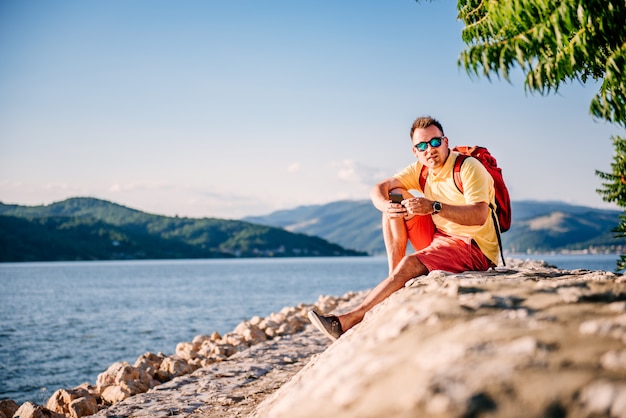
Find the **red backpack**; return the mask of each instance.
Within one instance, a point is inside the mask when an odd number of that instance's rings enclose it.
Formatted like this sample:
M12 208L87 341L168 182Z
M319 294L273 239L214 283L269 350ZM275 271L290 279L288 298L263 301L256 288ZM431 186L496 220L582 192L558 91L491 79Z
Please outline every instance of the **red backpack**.
M494 184L496 205L495 209L490 203L492 217L496 226L496 231L503 262L504 262L500 233L508 231L511 225L511 205L510 196L502 175L502 170L497 165L497 161L485 147L477 146L458 146L452 149L459 153L454 165L453 176L455 184L462 194L464 191L460 174L461 166L467 157L473 157L482 163L493 178ZM419 181L423 191L428 174L428 167L422 166Z

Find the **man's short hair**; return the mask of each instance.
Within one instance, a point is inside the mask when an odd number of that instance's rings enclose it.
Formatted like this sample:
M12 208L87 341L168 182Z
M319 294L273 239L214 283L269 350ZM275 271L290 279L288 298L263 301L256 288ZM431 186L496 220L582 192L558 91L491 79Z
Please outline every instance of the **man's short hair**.
M423 116L417 118L414 122L411 129L410 134L410 138L412 139L415 129L424 129L434 125L441 131L442 135L445 135L441 123L437 120L429 116Z

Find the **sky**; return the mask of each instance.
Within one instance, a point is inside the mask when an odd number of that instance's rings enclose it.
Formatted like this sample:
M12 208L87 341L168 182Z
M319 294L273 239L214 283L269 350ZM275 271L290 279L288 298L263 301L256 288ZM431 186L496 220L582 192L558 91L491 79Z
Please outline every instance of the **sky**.
M465 46L461 39L462 22L457 20L456 1L377 0L262 1L248 0L106 0L3 0L0 4L0 203L38 206L78 196L96 197L154 214L235 219L268 214L273 211L342 200L366 200L373 185L415 161L408 132L415 117L430 115L440 120L451 145L483 145L492 152L502 169L512 200L562 201L600 208L617 208L602 201L596 190L602 185L594 170L609 171L613 156L611 136L625 134L618 126L592 119L588 105L600 85L573 83L548 96L526 93L521 72L514 72L511 82L468 75L456 62Z

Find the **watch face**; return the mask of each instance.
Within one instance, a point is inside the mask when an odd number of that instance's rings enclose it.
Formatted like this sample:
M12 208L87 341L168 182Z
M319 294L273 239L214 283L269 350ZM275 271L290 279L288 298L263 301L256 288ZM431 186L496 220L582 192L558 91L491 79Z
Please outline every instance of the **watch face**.
M442 206L440 202L437 201L433 203L433 208L435 212L436 213L437 213L441 210Z

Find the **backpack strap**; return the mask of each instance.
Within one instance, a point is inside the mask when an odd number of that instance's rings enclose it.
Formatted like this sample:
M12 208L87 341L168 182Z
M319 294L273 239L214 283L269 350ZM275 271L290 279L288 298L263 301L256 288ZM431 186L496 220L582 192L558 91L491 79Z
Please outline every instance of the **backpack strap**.
M424 165L422 165L422 166L419 178L419 183L423 193L425 189L425 186L428 175L428 171L429 171L428 167Z
M459 154L456 159L455 162L453 170L453 176L455 184L458 190L463 194L464 190L462 181L460 173L461 169L461 166L463 163L469 156L464 154Z
M496 234L501 258L503 262L503 265L506 266L505 258L504 257L503 252L503 248L502 244L500 227L496 216L495 209L491 203L489 205L492 219L494 224Z

